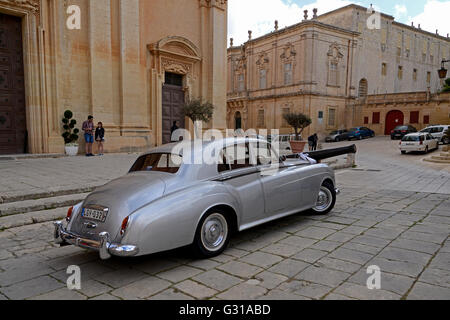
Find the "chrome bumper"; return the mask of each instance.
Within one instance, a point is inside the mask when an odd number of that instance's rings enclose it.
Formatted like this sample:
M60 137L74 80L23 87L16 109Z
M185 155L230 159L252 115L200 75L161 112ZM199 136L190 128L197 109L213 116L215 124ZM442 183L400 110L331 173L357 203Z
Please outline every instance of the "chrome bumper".
M114 244L110 242L110 236L108 232L103 232L99 234L100 241L92 240L80 237L67 231L63 226L62 222L54 222L55 231L54 234L55 243L59 244L68 243L79 247L98 251L101 259L109 259L113 255L122 257L126 257L138 255L138 246L128 245Z
M341 193L340 189L336 188L335 187L335 191L336 195L339 195Z

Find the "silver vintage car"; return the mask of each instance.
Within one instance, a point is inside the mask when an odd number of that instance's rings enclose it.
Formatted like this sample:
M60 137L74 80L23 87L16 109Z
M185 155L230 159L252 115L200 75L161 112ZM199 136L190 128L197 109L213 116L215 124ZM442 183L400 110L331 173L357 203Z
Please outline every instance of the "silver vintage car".
M277 151L266 140L254 138L234 138L213 141L179 142L158 147L138 158L127 175L112 181L94 191L82 202L69 209L66 220L55 223L55 241L62 245L73 245L99 251L101 259L109 259L111 255L123 257L145 255L190 245L199 257L210 257L218 255L225 250L232 234L279 218L307 210L317 214L326 214L334 208L337 192L334 173L327 165L318 163L322 159L332 156L356 151L354 147L320 151L313 153L278 157Z

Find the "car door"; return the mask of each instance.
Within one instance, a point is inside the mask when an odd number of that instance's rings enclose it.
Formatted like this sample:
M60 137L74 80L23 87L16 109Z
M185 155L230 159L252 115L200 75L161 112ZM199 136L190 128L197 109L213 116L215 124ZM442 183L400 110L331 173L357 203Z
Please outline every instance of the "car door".
M270 146L267 142L261 141L257 143L251 143L251 150L257 160L264 196L265 206L265 216L267 217L292 210L296 209L300 206L302 199L301 186L301 176L297 173L298 167L294 166L275 169L274 165L277 156Z
M241 225L249 223L263 218L265 213L263 192L261 182L259 178L260 174L257 168L256 162L250 159L249 143L242 143L228 146L222 150L222 155L223 163L218 165L218 170L220 174L220 180L230 187L231 191L239 200L242 214L241 219Z

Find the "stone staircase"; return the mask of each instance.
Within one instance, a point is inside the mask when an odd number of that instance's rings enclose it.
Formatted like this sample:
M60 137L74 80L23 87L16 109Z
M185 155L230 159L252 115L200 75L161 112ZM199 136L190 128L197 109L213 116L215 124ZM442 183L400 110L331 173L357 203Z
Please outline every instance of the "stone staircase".
M84 200L89 193L76 193L53 196L42 197L42 194L36 194L34 200L32 195L27 195L26 199L19 199L15 198L5 199L3 203L0 203L0 231L16 227L61 219L65 217L69 207Z
M424 161L436 163L450 164L450 146L444 146L440 155L436 156L432 156L429 158L425 158Z

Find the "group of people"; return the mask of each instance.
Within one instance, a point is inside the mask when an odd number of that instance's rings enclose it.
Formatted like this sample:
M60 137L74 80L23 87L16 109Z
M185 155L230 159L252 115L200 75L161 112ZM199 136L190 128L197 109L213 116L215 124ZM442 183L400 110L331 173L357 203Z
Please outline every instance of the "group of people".
M94 156L92 149L93 144L95 139L97 143L98 151L98 155L101 156L103 155L104 147L103 147L105 140L105 130L103 126L102 122L98 122L97 127L98 128L94 128L94 117L90 115L87 120L83 122L82 129L84 132L84 136L86 144L85 146L86 150L86 157Z

